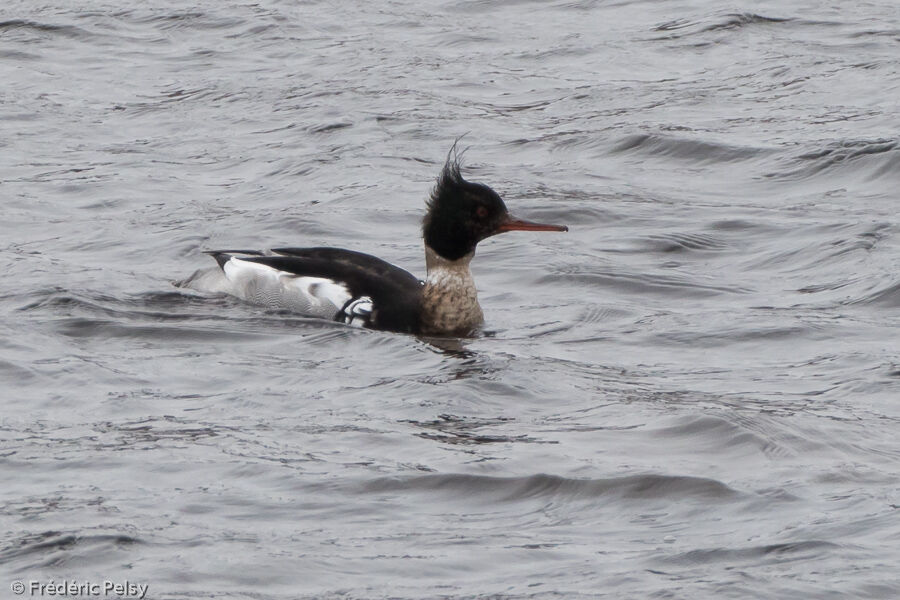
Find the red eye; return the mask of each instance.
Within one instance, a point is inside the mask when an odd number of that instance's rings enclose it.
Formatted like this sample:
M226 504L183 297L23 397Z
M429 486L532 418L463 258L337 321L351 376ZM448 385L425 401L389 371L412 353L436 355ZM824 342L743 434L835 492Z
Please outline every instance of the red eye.
M476 210L476 213L479 218L485 218L488 214L488 210L486 207L482 206L478 206Z

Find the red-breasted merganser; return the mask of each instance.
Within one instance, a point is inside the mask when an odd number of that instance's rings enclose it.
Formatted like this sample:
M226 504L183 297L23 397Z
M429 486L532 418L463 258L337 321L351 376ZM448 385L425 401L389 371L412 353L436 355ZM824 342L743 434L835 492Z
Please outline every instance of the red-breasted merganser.
M427 274L424 282L408 272L371 255L339 248L277 248L266 253L255 251L210 251L221 269L211 284L210 273L199 272L182 284L206 291L225 292L252 303L376 329L426 335L470 336L483 324L483 315L469 266L478 243L493 235L509 231L568 231L567 226L549 225L514 219L497 193L488 186L463 180L457 159L449 157L428 201L423 230Z

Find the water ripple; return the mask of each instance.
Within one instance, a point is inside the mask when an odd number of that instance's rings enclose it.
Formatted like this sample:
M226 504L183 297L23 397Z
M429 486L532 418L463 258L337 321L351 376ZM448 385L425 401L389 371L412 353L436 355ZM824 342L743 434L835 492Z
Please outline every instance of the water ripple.
M800 180L826 176L850 176L872 181L884 178L894 179L900 171L900 148L896 140L849 140L829 143L822 149L806 152L791 159L792 167L778 172L767 173L766 177L784 180Z
M611 152L621 154L642 154L657 157L677 159L700 164L708 162L725 163L752 159L772 151L767 149L747 147L739 147L721 143L685 138L679 138L655 134L641 134L625 137L612 147Z
M403 493L424 492L466 496L491 497L494 502L514 502L533 499L588 500L610 497L635 500L642 499L652 499L701 498L706 500L731 501L745 495L716 480L694 477L658 475L640 475L601 479L575 479L553 475L543 474L520 477L504 477L462 474L430 474L404 478L385 478L373 480L365 484L365 491L372 493Z

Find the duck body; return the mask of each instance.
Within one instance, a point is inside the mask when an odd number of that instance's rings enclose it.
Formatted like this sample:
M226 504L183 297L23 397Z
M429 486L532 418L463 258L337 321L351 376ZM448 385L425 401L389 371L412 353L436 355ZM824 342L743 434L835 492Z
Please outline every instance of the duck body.
M311 248L279 248L265 252L210 251L217 261L225 280L220 290L255 304L365 327L411 333L418 332L423 284L412 274L376 257L364 253L338 248L315 247Z
M424 282L407 271L371 255L347 249L322 247L273 249L266 252L222 250L208 252L218 263L218 269L199 271L181 285L209 292L224 292L255 304L369 328L422 335L470 336L483 325L483 313L478 301L476 287L469 267L478 242L492 235L512 230L565 231L566 227L533 223L511 218L499 196L490 187L466 181L460 176L458 162L448 159L429 201L423 227L427 273Z

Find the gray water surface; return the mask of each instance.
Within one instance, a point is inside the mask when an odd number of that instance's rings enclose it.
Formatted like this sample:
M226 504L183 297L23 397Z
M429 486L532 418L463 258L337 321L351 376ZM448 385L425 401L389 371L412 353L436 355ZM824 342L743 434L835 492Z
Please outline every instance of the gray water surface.
M584 598L900 598L900 358L900 133L900 7L894 2L594 2L462 1L449 3L316 1L87 3L7 2L0 10L0 265L0 534L3 582L126 581L149 585L149 598L579 599ZM357 329L185 291L172 283L211 263L203 249L327 245L369 252L424 275L419 227L425 201L452 143L464 133L464 176L494 186L518 217L569 225L568 234L509 233L481 244L474 265L487 331L477 339L439 342Z

